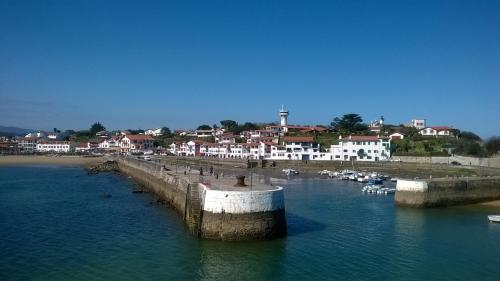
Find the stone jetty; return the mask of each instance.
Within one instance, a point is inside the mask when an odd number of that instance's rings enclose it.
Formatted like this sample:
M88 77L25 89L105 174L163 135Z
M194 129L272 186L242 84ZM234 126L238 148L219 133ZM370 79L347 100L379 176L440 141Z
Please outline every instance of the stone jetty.
M398 180L396 188L395 203L400 206L419 207L443 207L455 205L462 205L492 201L496 200L500 200L500 177L472 177L450 178L444 178L424 180Z
M285 236L287 229L285 216L284 191L282 187L270 186L258 184L250 186L246 185L243 178L225 178L203 175L203 171L187 170L181 170L151 161L146 161L131 157L121 157L114 159L120 172L130 176L137 182L174 208L184 220L193 235L201 238L232 241L272 239Z

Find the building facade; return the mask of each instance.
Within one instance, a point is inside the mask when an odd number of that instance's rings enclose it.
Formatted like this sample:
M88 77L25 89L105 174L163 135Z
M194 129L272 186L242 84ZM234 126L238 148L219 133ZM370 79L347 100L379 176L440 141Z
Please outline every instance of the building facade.
M330 160L351 161L384 161L389 159L391 155L391 143L389 138L377 136L350 136L346 138L339 137L339 145L331 145L330 152L332 159Z

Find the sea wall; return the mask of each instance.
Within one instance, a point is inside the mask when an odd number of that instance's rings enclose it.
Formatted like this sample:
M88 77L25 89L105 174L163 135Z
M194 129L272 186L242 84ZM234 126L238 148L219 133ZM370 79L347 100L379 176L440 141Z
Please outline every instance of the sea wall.
M209 187L200 183L190 181L187 177L177 175L163 169L161 165L131 158L121 158L117 160L120 171L130 176L140 184L151 191L174 208L181 216L189 228L192 234L198 237L216 240L255 240L282 237L286 235L286 225L283 187L270 187L270 190L258 191L248 191L216 190L214 186Z
M496 156L487 158L473 157L454 155L453 156L445 157L413 156L393 156L394 159L398 159L406 163L415 163L430 164L428 163L437 164L450 164L454 162L459 164L463 166L475 166L496 168L500 168L500 156Z
M429 180L398 180L396 188L395 203L400 206L419 207L443 207L455 205L463 205L498 200L500 199L500 177L494 177L474 178L448 178Z

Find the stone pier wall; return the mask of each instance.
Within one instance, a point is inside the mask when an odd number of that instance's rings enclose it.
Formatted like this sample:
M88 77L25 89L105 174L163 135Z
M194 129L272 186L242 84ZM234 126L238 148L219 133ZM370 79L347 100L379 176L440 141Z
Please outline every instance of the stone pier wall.
M426 180L398 180L396 189L395 202L399 206L422 207L442 207L454 205L461 205L500 200L500 177L487 177L485 178L457 178Z
M207 239L220 240L256 240L282 237L286 235L286 225L284 201L284 190L280 187L274 187L270 190L260 191L235 191L215 190L196 182L190 182L188 178L169 173L154 163L130 158L121 158L117 160L120 171L125 174L130 176L140 184L151 191L178 211L186 223L193 235Z
M254 240L264 239L276 237L282 237L286 235L286 225L283 188L279 187L273 190L263 191L229 191L205 189L205 193L203 205L203 221L201 227L202 236L209 239L224 240L241 240L247 238Z

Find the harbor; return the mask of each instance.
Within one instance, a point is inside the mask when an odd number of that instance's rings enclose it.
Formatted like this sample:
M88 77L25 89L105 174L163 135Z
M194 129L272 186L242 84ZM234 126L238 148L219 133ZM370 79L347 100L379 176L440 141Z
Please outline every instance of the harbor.
M4 280L14 279L25 280L102 280L106 279L135 280L141 279L156 280L219 280L234 276L241 280L328 280L345 278L361 280L431 280L442 279L465 280L495 280L500 272L496 262L500 257L500 224L489 222L487 216L499 208L485 205L474 205L436 209L402 208L395 206L393 196L364 195L361 191L364 183L320 177L287 176L253 177L256 181L264 180L274 185L285 187L287 237L264 241L242 242L225 242L202 239L193 236L177 210L157 203L155 193L131 193L136 187L133 180L116 173L102 173L89 175L79 167L16 166L0 168L0 205L3 213L0 231L4 253L0 258L3 269L0 276ZM395 182L385 181L387 187L395 187ZM108 192L113 197L103 198L101 192Z

